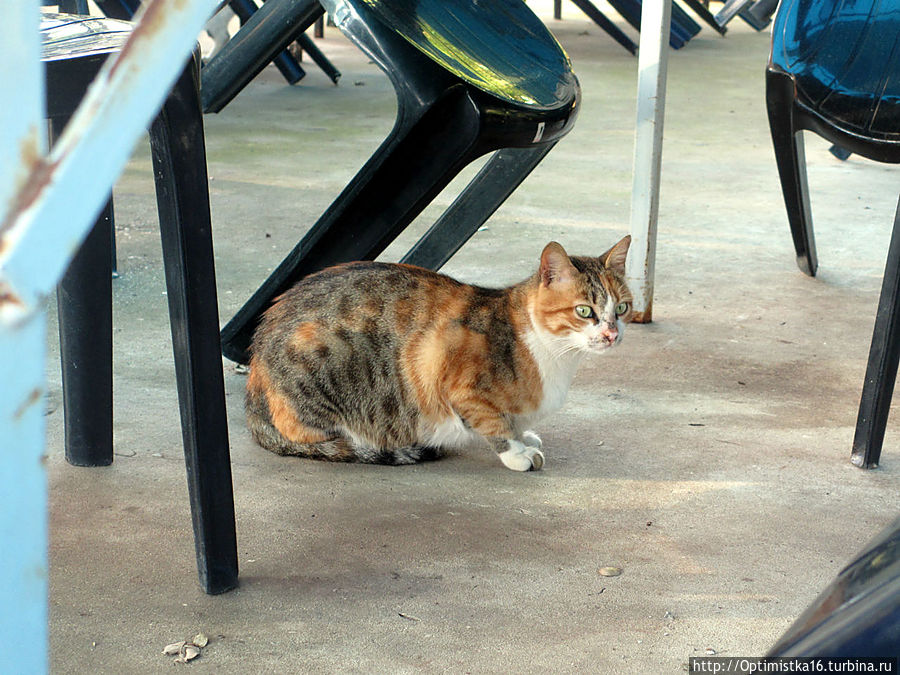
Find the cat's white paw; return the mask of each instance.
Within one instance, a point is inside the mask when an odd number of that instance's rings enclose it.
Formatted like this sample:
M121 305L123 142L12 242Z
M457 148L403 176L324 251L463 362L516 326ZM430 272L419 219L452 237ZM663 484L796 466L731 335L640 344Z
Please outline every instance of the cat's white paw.
M532 431L527 429L522 435L522 441L526 446L534 448L539 450L542 449L542 441L539 436Z
M542 453L539 449L527 446L517 440L508 441L509 449L499 454L499 456L504 465L513 470L518 471L540 470L543 466L544 462L544 457Z

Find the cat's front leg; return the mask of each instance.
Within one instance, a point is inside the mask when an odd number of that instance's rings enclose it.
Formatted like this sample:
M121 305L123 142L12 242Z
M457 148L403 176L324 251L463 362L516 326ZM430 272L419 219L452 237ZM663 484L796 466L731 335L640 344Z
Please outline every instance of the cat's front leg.
M487 440L492 448L498 455L504 465L513 470L519 471L540 470L544 463L544 457L539 448L523 442L523 434L519 433L513 417L498 410L493 406L489 405L480 397L460 397L454 406L455 410L468 426ZM532 434L532 441L538 437Z
M540 450L542 449L543 445L542 441L538 435L529 427L534 420L534 416L528 415L513 415L511 418L511 424L513 431L513 437L526 446Z
M527 445L520 441L513 439L491 438L491 445L505 466L516 471L542 470L544 462L544 456L540 449Z

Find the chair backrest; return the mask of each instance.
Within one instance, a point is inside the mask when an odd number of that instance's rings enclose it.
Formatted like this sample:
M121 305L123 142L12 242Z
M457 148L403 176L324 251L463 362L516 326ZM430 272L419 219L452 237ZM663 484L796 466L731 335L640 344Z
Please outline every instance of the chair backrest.
M770 66L792 75L796 83L798 101L845 131L880 140L900 140L900 0L843 0L839 2L824 2L820 0L783 0L774 21Z
M576 94L578 85L566 53L540 20L521 0L493 0L483 3L463 2L455 0L322 0L323 5L339 26L346 11L356 6L363 6L422 53L476 88L508 102L535 109L551 109L570 104Z

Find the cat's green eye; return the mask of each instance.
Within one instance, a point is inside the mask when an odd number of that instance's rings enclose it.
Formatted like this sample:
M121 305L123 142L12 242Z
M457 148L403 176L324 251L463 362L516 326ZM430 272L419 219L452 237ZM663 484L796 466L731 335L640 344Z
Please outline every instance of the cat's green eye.
M583 318L591 318L594 314L593 310L590 306L586 305L579 305L574 309L578 315Z
M626 313L628 309L628 304L624 302L618 303L615 308L616 315L622 315Z

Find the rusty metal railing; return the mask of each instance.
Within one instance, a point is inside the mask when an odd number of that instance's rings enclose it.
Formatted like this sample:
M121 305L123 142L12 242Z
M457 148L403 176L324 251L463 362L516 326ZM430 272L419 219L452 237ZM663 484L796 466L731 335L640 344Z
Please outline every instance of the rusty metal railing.
M5 673L41 673L47 671L47 493L44 466L44 422L46 301L102 207L136 140L152 119L184 65L206 20L213 12L219 0L147 0L130 39L118 55L108 61L57 143L48 154L43 121L44 95L43 70L40 60L40 0L18 0L4 4L4 17L0 24L0 279L0 655L0 670Z

